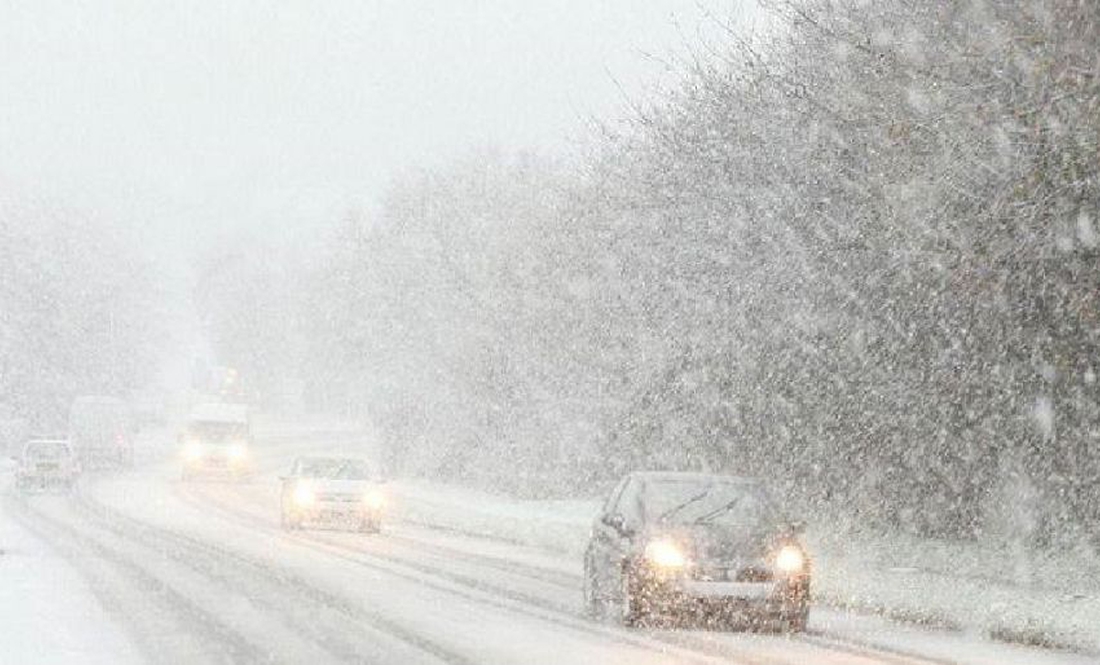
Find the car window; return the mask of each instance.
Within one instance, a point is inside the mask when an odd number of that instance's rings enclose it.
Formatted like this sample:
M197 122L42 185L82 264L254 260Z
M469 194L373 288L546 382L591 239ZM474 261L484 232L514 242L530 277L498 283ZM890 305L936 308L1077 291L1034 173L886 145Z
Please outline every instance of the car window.
M29 444L25 450L26 457L37 459L61 459L69 456L69 448L67 444L56 442L38 442Z
M366 480L372 477L372 471L368 464L362 460L347 458L312 458L301 461L300 475L311 478L319 478L337 480Z
M602 514L605 515L612 514L619 498L629 479L629 475L619 481L609 494L602 508Z
M762 489L756 485L729 481L719 478L705 479L664 479L648 481L638 496L638 506L642 516L648 522L662 521L674 524L697 524L702 523L731 524L754 524L764 520L775 520L775 508Z
M615 505L614 511L622 515L626 523L630 525L636 525L641 523L642 519L642 514L638 499L639 491L642 485L641 481L633 477L628 479Z

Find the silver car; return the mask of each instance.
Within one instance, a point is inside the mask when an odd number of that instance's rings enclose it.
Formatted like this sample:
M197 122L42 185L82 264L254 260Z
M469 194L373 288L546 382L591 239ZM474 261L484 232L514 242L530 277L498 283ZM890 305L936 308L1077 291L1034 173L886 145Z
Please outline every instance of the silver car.
M379 532L386 503L386 495L377 473L364 459L311 456L297 458L287 475L281 477L281 523L284 529L300 529L307 525L342 526L365 532Z
M72 446L68 440L60 439L33 439L26 443L17 459L16 476L16 485L20 490L27 491L34 489L44 490L53 489L71 489L78 480L81 470L81 466Z

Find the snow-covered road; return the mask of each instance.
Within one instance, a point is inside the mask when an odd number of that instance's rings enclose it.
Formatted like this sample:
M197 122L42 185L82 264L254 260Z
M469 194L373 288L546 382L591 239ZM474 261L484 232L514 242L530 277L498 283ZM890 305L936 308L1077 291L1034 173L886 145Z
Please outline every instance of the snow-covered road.
M105 616L126 629L135 653L157 663L319 663L328 662L405 663L687 663L724 662L776 665L787 663L1086 663L1090 658L992 643L979 637L911 628L872 617L817 610L808 635L794 636L699 631L625 630L589 621L581 615L579 563L554 552L398 521L387 523L379 536L325 530L285 533L278 525L277 475L295 455L308 450L338 451L352 443L347 437L304 433L259 441L260 474L249 483L180 482L174 461L165 456L124 475L90 478L74 496L4 496L4 513L66 559L92 589ZM47 649L37 662L54 661Z

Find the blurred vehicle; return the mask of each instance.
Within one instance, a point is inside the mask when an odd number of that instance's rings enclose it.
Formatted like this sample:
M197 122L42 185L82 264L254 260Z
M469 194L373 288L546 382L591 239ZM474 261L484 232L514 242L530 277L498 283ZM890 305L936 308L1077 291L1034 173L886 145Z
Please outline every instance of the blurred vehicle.
M166 405L166 398L162 395L154 393L139 393L134 395L131 401L134 422L141 427L165 426L168 421Z
M15 472L17 489L28 491L35 488L43 490L57 488L69 490L74 486L80 476L80 463L71 444L65 439L43 439L31 439L23 447L21 454L16 457L17 466Z
M247 406L237 404L205 403L194 407L180 436L182 447L182 480L189 480L197 476L218 476L238 479L250 475L254 469L252 454L252 440Z
M381 480L366 461L354 458L320 457L300 457L294 462L288 475L281 477L281 523L284 529L298 529L307 524L329 524L344 525L365 532L379 533L386 499Z
M69 440L85 468L91 469L132 466L134 459L134 445L133 438L135 427L131 411L127 403L118 398L99 396L84 396L74 400L69 416Z
M809 612L811 569L809 555L798 537L801 525L786 523L758 480L698 473L648 472L628 474L612 491L595 522L584 560L584 589L586 609L595 619L611 615L627 627L652 620L695 620L711 625L731 625L742 621L761 626L772 624L786 631L805 631Z

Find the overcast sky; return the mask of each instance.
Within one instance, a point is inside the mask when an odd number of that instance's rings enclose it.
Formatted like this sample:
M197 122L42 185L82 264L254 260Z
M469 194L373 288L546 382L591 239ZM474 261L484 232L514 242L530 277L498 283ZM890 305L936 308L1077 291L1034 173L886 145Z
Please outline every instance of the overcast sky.
M94 210L98 215L175 230L250 227L285 228L325 222L353 205L370 206L396 172L411 166L434 163L478 146L559 150L581 131L585 117L613 118L622 114L622 91L635 96L659 81L662 67L644 54L667 56L711 26L706 10L749 24L757 20L754 0L306 0L273 2L0 0L0 186Z

